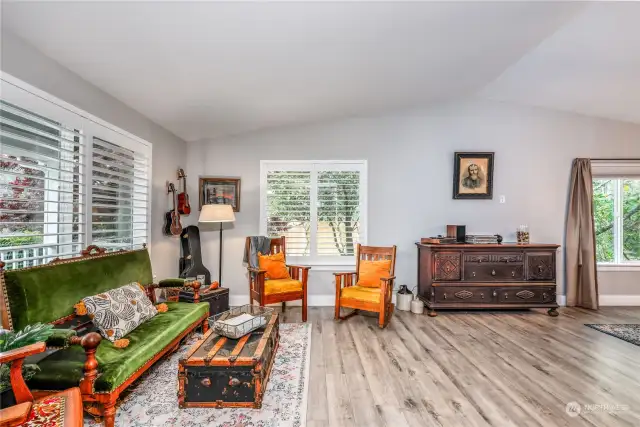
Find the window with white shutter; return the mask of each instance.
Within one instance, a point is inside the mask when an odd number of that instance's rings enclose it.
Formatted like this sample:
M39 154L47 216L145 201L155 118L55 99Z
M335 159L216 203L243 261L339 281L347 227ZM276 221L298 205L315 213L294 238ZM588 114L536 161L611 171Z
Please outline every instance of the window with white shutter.
M78 131L64 124L4 101L0 102L0 255L9 268L21 268L46 263L56 257L78 254L84 242L83 213L83 201L84 191L82 187L84 166L83 135Z
M262 161L261 166L261 233L272 237L286 236L287 259L291 261L296 259L307 264L326 265L352 264L356 245L366 241L366 161Z
M6 270L45 264L56 258L78 256L87 245L94 244L112 250L138 248L149 241L149 194L151 145L75 108L7 75L3 75L1 80L0 103L0 260L4 262Z
M92 149L92 222L91 235L93 244L113 250L138 248L148 241L147 229L148 185L148 158L144 155L98 138L94 138Z

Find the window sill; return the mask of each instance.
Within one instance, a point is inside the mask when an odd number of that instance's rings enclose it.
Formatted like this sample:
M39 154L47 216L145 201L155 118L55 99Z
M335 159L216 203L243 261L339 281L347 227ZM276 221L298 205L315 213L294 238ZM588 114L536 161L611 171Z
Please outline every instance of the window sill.
M597 264L597 272L608 272L627 271L631 271L640 272L640 263L635 263L633 264Z

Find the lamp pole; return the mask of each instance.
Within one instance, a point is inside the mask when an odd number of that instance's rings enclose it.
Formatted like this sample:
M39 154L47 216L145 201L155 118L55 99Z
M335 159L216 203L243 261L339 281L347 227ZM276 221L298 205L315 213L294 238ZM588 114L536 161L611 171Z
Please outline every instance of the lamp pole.
M219 238L220 242L219 243L219 285L222 286L222 260L223 240L223 224L224 223L220 222L220 234Z

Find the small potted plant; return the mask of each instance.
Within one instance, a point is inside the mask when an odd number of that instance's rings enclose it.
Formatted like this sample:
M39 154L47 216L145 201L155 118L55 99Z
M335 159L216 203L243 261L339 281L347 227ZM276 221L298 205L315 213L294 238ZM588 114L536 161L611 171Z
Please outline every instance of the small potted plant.
M46 342L53 332L53 325L47 324L36 323L16 332L7 330L0 330L0 353L39 342ZM10 364L0 364L0 408L8 407L16 404L10 382ZM39 371L39 367L35 364L24 364L22 368L23 378L27 381L35 375Z

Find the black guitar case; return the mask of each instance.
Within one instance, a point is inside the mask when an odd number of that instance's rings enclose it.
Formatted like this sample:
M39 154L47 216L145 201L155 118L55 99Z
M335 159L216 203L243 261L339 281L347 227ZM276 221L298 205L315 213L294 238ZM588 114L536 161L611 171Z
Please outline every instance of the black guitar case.
M211 275L209 270L203 265L202 260L200 238L198 227L191 225L183 229L180 235L182 257L179 260L179 278L196 277L199 275L205 275L205 280L204 286L208 286L211 282Z

